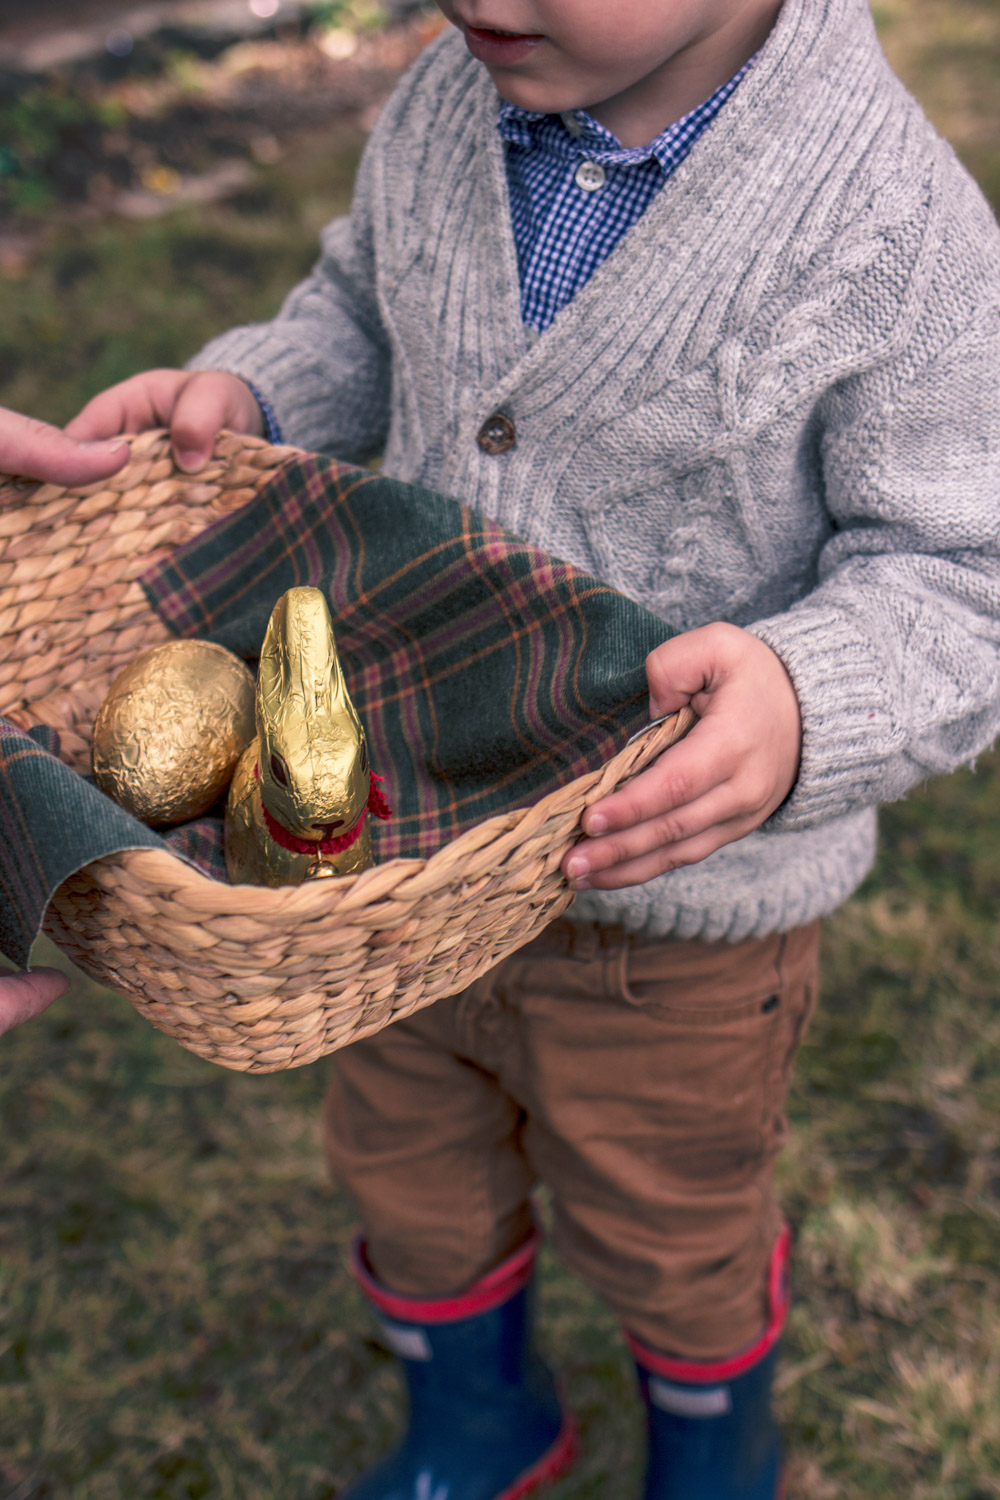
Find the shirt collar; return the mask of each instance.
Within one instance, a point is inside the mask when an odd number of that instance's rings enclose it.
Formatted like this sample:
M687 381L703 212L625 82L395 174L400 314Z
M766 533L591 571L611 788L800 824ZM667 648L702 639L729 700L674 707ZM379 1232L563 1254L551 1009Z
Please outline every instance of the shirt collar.
M585 110L581 109L558 115L530 111L503 100L497 119L497 127L502 138L513 143L559 156L574 157L581 155L605 165L637 165L655 158L666 172L674 165L679 144L689 141L693 132L707 125L733 92L754 62L756 54L706 101L669 126L648 144L637 147L623 147L616 137Z

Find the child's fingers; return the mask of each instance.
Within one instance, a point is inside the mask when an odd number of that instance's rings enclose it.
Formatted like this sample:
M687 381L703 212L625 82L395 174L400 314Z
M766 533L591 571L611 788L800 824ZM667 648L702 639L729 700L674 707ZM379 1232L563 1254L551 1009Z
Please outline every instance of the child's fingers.
M645 666L650 695L650 715L654 718L666 715L690 702L700 714L704 709L698 705L703 694L714 692L739 663L746 652L748 640L745 632L727 624L717 622L679 634L657 647L647 655Z
M193 374L178 395L170 423L172 445L178 466L187 472L196 472L210 460L218 433L224 427L260 435L262 425L258 406L249 387L235 377L222 372L207 371Z
M158 369L141 373L106 389L90 400L64 428L67 435L79 441L100 440L123 433L135 433L168 424L178 390L189 377L186 372L169 369Z
M748 828L751 822L737 804L730 782L713 788L705 795L677 810L657 814L606 836L586 838L574 847L564 863L564 870L568 878L575 881L596 873L632 863L662 849L670 857L673 850L702 836L716 827L732 828L746 818Z
M662 755L654 766L619 791L600 801L583 816L583 830L591 836L619 829L697 800L713 786L730 779L742 765L751 765L755 749L754 700L760 692L752 659L756 653L771 658L770 650L743 631L725 624L714 624L683 633L654 649L646 658L651 716L666 715L689 703L701 717L685 738ZM741 689L741 674L750 656L752 680Z
M618 791L600 800L584 813L582 823L583 831L591 837L600 837L671 813L696 803L714 788L730 780L739 763L739 751L730 736L721 735L711 719L703 719L696 724L685 738L662 753L653 764Z
M101 441L129 431L136 432L142 430L143 425L152 425L129 421L127 400L123 395L120 387L116 386L102 392L90 400L63 429L67 437L78 442Z
M699 628L661 645L646 658L652 713L667 713L689 702L700 718L689 734L627 785L586 811L581 824L587 837L564 859L563 872L578 888L612 889L639 883L671 869L697 861L753 831L781 804L795 782L801 743L801 724L797 697L785 667L768 646L743 630L721 623Z
M568 879L597 885L596 874L614 870L614 886L600 882L603 889L631 883L621 872L643 860L643 867L659 873L686 863L752 831L778 806L784 794L770 773L768 758L755 754L753 744L729 715L708 713L684 739L664 752L651 766L620 791L592 806L581 822L587 838L573 849L563 867ZM692 856L692 848L703 849L704 853Z
M210 458L218 432L224 427L259 435L264 430L259 407L249 387L236 377L221 371L192 372L160 368L133 377L95 396L64 429L69 437L89 442L124 432L140 432L152 427L169 426L176 463L187 472L197 472Z
M618 889L642 883L674 869L697 863L707 857L725 844L734 841L750 830L741 822L715 824L693 837L674 844L651 849L635 857L571 880L575 890L597 889L608 890ZM567 865L579 851L574 850Z

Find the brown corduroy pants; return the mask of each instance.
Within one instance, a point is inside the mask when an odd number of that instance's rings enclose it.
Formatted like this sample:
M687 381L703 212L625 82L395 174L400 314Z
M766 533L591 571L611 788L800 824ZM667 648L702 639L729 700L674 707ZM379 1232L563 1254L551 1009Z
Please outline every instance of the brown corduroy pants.
M326 1145L333 1174L359 1205L373 1271L395 1291L434 1298L469 1286L525 1242L532 1229L531 1192L539 1180L551 1191L557 1249L566 1263L607 1300L624 1325L652 1348L683 1359L722 1360L755 1341L768 1321L768 1266L782 1223L772 1188L773 1166L788 1129L783 1111L792 1059L816 1000L819 924L736 945L649 939L561 920L464 991L337 1053L326 1111Z

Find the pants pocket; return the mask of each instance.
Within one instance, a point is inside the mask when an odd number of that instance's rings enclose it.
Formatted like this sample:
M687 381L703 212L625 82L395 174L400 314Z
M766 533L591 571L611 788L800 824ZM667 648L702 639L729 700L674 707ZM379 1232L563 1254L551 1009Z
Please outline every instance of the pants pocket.
M636 1088L650 1100L665 1145L679 1170L704 1180L751 1176L776 1152L787 1134L784 1107L792 1061L816 998L815 938L788 934L737 945L624 942L617 970L616 991L622 1025L635 1032Z

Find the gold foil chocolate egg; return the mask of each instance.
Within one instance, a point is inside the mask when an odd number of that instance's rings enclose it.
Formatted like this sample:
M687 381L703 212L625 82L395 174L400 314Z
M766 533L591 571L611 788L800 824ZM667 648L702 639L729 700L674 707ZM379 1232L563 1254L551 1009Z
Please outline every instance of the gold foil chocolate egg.
M97 715L92 742L92 767L99 788L135 816L154 827L177 823L200 816L218 801L227 788L240 755L254 735L254 677L244 663L224 648L205 641L177 640L143 653L117 676Z

